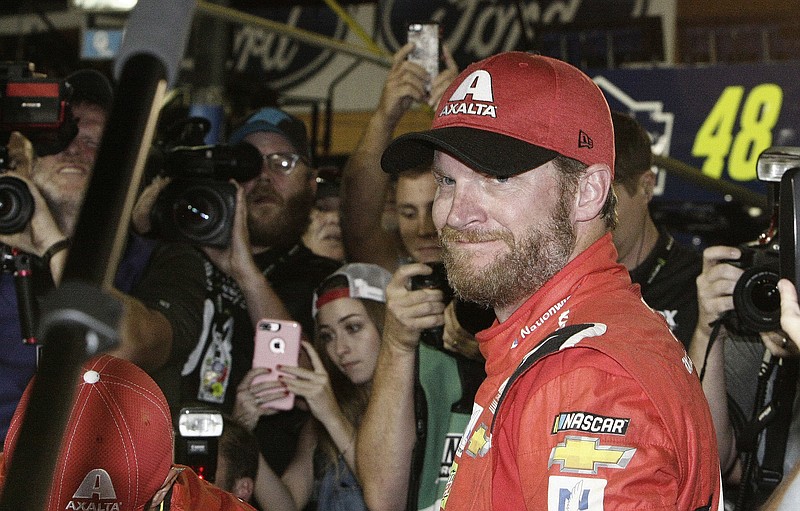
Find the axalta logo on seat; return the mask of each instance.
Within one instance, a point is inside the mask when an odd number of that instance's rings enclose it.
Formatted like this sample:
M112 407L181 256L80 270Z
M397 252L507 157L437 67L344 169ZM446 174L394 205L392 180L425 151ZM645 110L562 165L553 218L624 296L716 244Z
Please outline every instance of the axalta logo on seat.
M440 112L439 117L460 114L482 116L497 117L497 107L493 104L493 94L491 74L484 70L476 70L467 76L461 83L451 96ZM471 96L471 101L466 101L467 96Z
M116 493L110 476L106 470L98 468L89 471L70 500L66 505L65 510L85 511L119 511L121 508L121 502L116 500ZM112 500L115 502L97 502Z

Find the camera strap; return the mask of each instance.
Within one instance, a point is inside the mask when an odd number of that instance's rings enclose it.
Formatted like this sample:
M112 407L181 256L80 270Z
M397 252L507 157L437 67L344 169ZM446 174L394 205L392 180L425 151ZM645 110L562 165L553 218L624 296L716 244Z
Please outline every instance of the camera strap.
M792 408L794 403L799 371L797 360L775 357L766 349L759 373L756 396L752 418L737 436L737 447L743 455L744 469L736 510L747 509L755 502L763 502L783 479L783 465L792 417ZM764 454L761 463L756 462L761 438L764 438ZM772 389L767 398L767 390L772 378Z
M783 478L784 459L791 423L799 372L797 359L781 358L778 363L776 378L773 384L771 406L776 410L774 420L766 431L764 460L761 465L761 475L759 482L759 489L771 493Z
M701 383L703 382L706 369L711 350L719 335L719 332L727 316L730 315L731 311L726 311L716 320L710 323L712 330L710 334L703 360L702 368L699 377Z

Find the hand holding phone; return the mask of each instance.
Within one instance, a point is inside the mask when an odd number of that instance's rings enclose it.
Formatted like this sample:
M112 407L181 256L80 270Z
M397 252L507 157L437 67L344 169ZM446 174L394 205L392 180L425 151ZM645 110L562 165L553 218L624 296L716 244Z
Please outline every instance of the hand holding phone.
M258 322L256 330L254 353L252 367L263 367L271 369L269 373L253 379L253 384L269 381L277 381L279 376L293 377L285 373L281 373L276 367L280 366L297 366L298 362L301 333L301 328L298 323L291 321L263 319ZM289 393L284 397L263 404L261 408L270 408L278 410L288 410L293 407L295 397L293 393Z

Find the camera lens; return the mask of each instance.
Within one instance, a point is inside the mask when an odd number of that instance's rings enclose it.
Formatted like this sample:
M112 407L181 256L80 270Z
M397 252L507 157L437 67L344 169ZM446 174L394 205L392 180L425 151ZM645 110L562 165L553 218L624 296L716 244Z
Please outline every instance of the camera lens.
M777 287L777 283L780 278L779 274L772 269L763 267L753 267L745 271L737 282L733 295L734 307L742 327L751 332L764 332L778 329L780 325L780 297Z
M780 308L780 296L776 286L771 280L766 280L755 283L752 288L751 295L751 300L754 306L760 311L769 315Z
M173 216L174 224L182 235L189 239L195 240L199 242L214 238L225 226L226 203L217 191L210 187L204 186L193 186L186 189L175 200L173 204Z
M22 231L31 219L34 209L34 200L25 182L15 177L9 176L0 176L0 233L5 234L9 234Z
M164 240L188 242L197 245L221 247L229 246L236 205L236 188L233 184L206 179L191 179L175 178L160 193L150 213L150 217L153 234Z

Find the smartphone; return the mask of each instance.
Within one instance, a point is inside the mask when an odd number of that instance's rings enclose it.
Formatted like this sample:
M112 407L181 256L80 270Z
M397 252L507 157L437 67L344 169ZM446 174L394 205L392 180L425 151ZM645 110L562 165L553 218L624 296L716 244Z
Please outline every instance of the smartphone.
M420 22L418 23L409 23L407 33L407 42L414 42L414 48L408 56L408 60L416 63L423 67L429 74L429 79L426 85L426 89L429 93L433 81L439 72L440 52L440 28L438 23L430 22Z
M287 377L293 376L278 371L276 366L298 366L301 334L301 327L298 323L291 321L268 319L262 319L257 324L255 336L255 344L252 367L265 367L271 369L270 373L256 378L252 382L257 383L268 381L276 381L280 375ZM280 410L288 410L294 407L294 394L290 393L286 396L262 405L263 408L270 408Z

